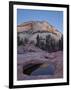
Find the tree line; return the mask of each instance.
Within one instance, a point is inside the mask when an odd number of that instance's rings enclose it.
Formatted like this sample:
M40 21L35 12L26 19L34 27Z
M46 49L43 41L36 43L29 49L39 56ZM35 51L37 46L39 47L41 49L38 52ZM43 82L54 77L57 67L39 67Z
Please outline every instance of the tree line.
M43 50L50 52L61 50L63 50L63 36L62 34L61 39L56 42L54 38L51 37L51 35L46 35L46 36L45 40L41 39L43 38L39 36L39 33L36 38L36 44L33 44ZM24 41L22 38L21 40L19 36L17 36L17 44L18 46L22 45L25 46L27 44L28 40L27 38L24 38Z
M63 34L61 38L58 42L56 42L54 38L51 37L51 35L47 35L45 41L42 41L41 37L38 36L40 35L37 35L36 40L36 46L40 48L49 52L60 50L63 50Z

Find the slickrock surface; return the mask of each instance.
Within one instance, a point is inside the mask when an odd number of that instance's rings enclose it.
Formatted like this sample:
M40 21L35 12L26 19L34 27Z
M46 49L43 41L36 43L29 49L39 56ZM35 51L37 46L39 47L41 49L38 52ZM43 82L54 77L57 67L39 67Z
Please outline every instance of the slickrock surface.
M43 79L58 78L62 78L63 76L63 52L61 51L59 51L51 53L46 52L33 46L29 46L31 47L26 47L28 48L24 47L26 50L26 52L24 52L24 49L22 54L18 54L17 57L17 71L18 75L17 73L17 79L20 80L30 80L39 79ZM55 68L54 75L40 75L36 76L32 75L27 75L23 73L23 66L25 69L26 64L27 65L31 63L36 64L45 63L52 64ZM30 49L32 49L32 52L30 52ZM34 53L33 51L34 49ZM32 47L34 48L31 48Z

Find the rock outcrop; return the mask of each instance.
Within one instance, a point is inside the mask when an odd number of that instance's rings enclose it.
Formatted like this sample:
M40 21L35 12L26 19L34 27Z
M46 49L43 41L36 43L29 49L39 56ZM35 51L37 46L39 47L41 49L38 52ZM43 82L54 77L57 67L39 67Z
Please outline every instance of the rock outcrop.
M44 21L33 21L29 22L26 22L21 24L17 26L17 45L18 43L17 48L17 80L28 80L45 79L50 79L59 78L63 78L63 37L62 33L58 31L55 27L49 24L48 22ZM37 67L41 67L42 68L37 68ZM33 70L34 67L34 72Z
M27 42L30 43L31 43L39 47L39 48L47 50L51 52L53 51L62 50L63 48L63 37L62 33L57 30L56 29L56 28L51 25L47 22L43 21L39 22L41 21L31 21L33 22L28 22L21 24L17 26L18 36L18 45L19 45L23 44L24 46Z

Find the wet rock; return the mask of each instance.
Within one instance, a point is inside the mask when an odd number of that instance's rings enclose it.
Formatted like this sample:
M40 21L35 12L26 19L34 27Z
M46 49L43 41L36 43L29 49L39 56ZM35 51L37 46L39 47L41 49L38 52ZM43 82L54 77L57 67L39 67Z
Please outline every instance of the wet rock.
M55 71L55 69L54 65L50 64L48 65L47 63L40 66L40 67L31 73L31 75L35 75L33 76L40 75L54 75Z

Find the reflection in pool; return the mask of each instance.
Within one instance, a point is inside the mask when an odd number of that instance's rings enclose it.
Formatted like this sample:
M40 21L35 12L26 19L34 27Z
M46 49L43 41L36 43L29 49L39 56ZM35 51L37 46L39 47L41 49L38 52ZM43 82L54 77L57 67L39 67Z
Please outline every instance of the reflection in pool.
M55 69L55 68L53 64L44 63L42 64L30 64L25 67L27 68L24 68L23 72L24 74L36 76L37 75L54 75Z

